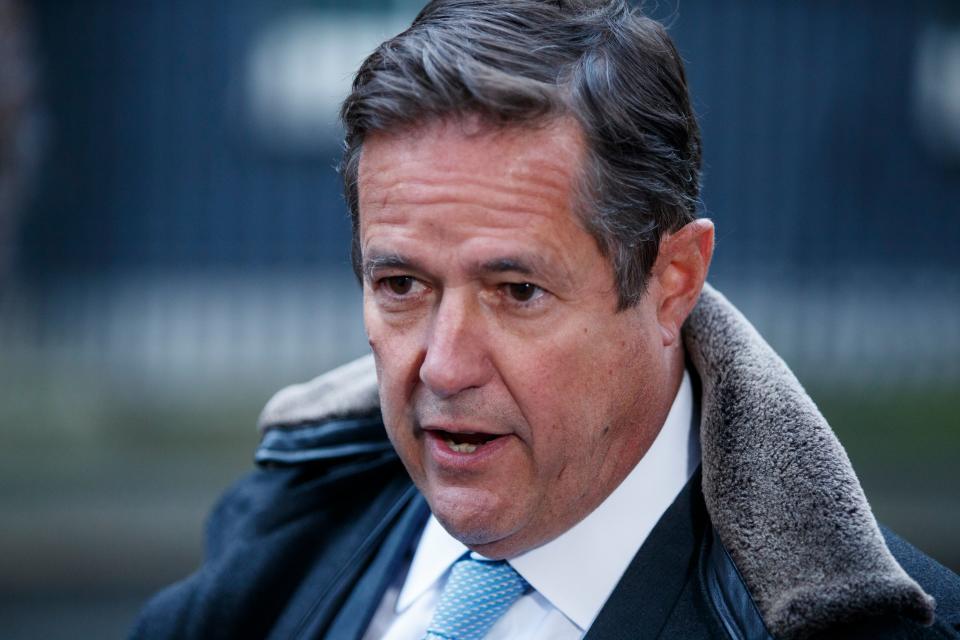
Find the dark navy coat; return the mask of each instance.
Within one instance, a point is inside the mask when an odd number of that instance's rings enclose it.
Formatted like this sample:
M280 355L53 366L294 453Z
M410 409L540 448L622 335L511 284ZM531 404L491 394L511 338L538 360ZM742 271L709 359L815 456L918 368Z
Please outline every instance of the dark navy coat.
M156 595L144 609L130 637L140 639L275 639L360 638L389 583L409 560L429 511L386 439L379 414L291 430L269 440L258 453L259 468L239 482L223 496L209 519L204 562L196 573ZM770 638L737 570L715 534L704 507L698 472L653 530L586 636L591 640L627 638ZM957 576L885 530L888 545L901 566L938 602L936 622L930 627L898 617L854 621L849 628L825 630L820 638L960 638L960 586Z

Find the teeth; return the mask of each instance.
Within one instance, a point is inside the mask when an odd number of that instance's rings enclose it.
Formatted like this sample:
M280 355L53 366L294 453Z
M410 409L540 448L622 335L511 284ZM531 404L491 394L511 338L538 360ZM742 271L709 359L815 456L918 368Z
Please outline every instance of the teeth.
M463 453L473 453L477 449L477 445L469 443L461 443L459 444L450 439L446 439L445 441L450 449L456 452Z

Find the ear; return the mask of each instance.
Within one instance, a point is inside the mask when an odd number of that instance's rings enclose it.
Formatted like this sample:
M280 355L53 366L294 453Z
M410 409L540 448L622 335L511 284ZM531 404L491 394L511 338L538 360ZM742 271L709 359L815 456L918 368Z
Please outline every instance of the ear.
M661 238L658 256L651 273L657 286L657 319L660 326L664 345L668 346L678 341L682 325L696 303L707 275L714 247L714 224L708 219L702 218L693 221L676 231Z

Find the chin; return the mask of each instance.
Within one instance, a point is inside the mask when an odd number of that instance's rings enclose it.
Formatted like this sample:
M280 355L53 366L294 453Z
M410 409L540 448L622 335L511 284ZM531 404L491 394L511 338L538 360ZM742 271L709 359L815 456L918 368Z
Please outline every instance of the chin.
M520 526L519 517L515 512L516 504L505 504L505 500L486 490L463 487L445 487L423 492L433 513L441 524L452 536L471 548L493 545L514 533Z

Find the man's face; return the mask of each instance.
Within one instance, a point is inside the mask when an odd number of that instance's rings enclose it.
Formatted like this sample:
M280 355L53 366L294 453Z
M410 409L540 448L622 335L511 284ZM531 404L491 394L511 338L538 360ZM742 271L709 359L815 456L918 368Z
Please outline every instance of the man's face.
M364 142L359 178L360 244L364 270L364 322L376 360L384 422L393 445L436 516L453 535L477 551L493 557L511 557L554 538L587 515L617 486L651 444L665 416L663 387L668 375L662 335L649 294L637 307L618 313L612 266L573 214L573 188L584 149L578 125L563 118L543 127L488 130L466 121L437 122L399 135L374 135Z

